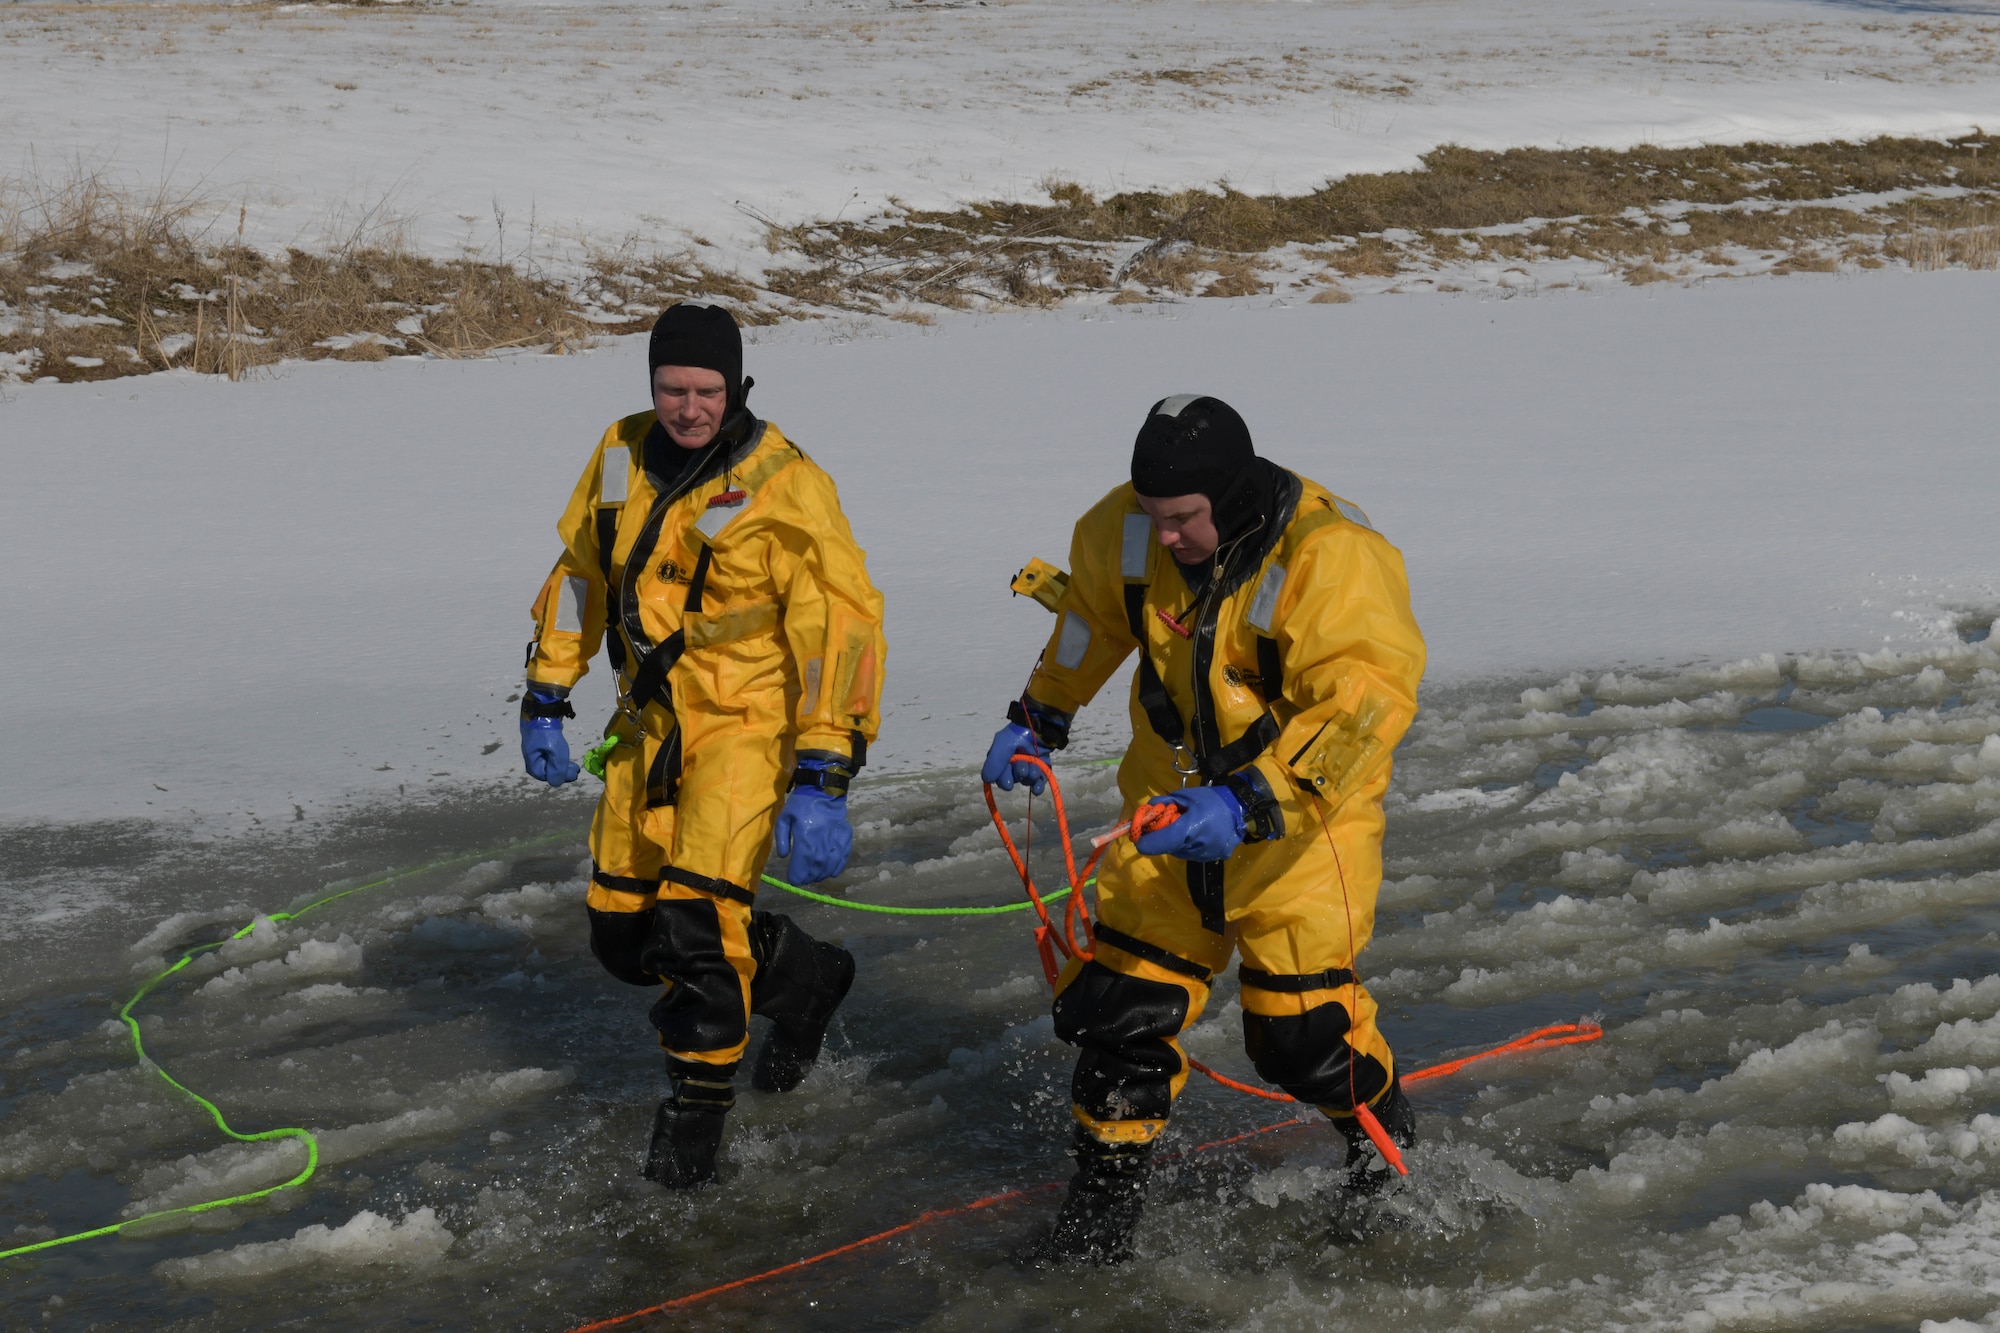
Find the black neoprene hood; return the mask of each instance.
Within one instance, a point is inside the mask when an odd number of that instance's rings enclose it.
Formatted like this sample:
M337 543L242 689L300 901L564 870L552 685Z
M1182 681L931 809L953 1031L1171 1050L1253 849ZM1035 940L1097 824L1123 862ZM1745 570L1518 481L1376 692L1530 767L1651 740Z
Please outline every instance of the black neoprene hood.
M743 398L742 341L739 327L729 311L720 306L683 303L667 308L656 321L650 336L648 354L648 377L661 366L680 366L710 369L724 376L731 410L741 405Z
M1255 517L1254 476L1255 451L1246 423L1229 405L1212 396L1178 395L1155 402L1141 426L1134 444L1131 472L1135 492L1152 499L1201 494L1210 499L1218 532L1227 537Z

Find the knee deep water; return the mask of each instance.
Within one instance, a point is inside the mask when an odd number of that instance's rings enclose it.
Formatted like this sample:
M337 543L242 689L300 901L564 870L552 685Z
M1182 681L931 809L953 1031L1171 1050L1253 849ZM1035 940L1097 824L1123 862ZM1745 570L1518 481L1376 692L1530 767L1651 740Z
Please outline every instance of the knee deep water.
M1398 759L1377 934L1361 961L1400 1061L1412 1068L1585 1015L1606 1025L1603 1042L1482 1065L1412 1090L1422 1138L1398 1204L1410 1228L1354 1248L1327 1242L1340 1136L1317 1124L1170 1161L1157 1174L1134 1265L1027 1274L1007 1259L1054 1215L1055 1192L936 1222L869 1249L634 1326L709 1329L1680 1329L1907 1328L2000 1309L2000 867L2000 652L1984 639L1921 655L1779 656L1668 673L1611 673L1432 691ZM1054 1039L1026 915L945 920L861 915L763 890L761 903L854 950L861 971L818 1070L792 1095L739 1094L717 1189L667 1196L637 1175L663 1077L640 992L604 975L589 955L582 909L589 785L563 792L513 790L373 813L311 835L194 844L165 829L81 825L0 833L7 906L0 1062L0 1248L284 1180L303 1160L296 1144L228 1144L200 1109L134 1063L117 1007L186 946L406 865L487 852L256 931L182 972L139 1007L150 1055L246 1130L302 1124L320 1136L322 1168L304 1190L6 1262L0 1300L8 1327L564 1328L727 1282L987 1194L1067 1177L1069 1050ZM971 772L863 781L852 799L857 857L837 892L875 904L994 904L1019 895ZM1297 1114L1193 1077L1169 1133L1169 1154ZM1195 1059L1248 1078L1231 978L1185 1041ZM1112 771L1086 754L1059 768L1079 836L1116 818ZM1116 743L1124 714L1109 700L1079 718L1080 749ZM1036 861L1046 884L1058 878L1053 820L1037 800Z

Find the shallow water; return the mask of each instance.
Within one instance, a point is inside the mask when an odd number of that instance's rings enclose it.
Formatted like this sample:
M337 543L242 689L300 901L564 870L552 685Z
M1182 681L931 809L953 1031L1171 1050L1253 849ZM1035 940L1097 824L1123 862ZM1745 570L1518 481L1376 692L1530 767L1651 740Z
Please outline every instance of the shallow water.
M1327 1239L1337 1136L1316 1125L1180 1157L1160 1170L1135 1264L1116 1270L1023 1274L1006 1257L1053 1214L1052 1191L937 1221L865 1250L635 1326L713 1329L1726 1329L1915 1328L2000 1307L2000 867L2000 653L1984 640L1923 656L1778 657L1666 675L1607 675L1433 692L1399 759L1379 928L1363 961L1402 1059L1412 1068L1581 1015L1604 1022L1604 1042L1484 1065L1413 1089L1424 1138L1393 1207L1405 1228L1346 1248ZM781 907L856 952L862 972L820 1069L790 1097L741 1096L719 1188L669 1198L635 1175L662 1079L639 992L602 976L587 952L580 910L585 800L517 791L359 818L311 837L191 844L129 826L18 831L0 838L7 910L0 1150L0 1247L281 1181L299 1169L296 1145L227 1145L199 1109L134 1064L116 1007L166 960L251 918L442 856L461 859L258 931L188 968L141 1007L150 1054L249 1129L302 1124L320 1133L322 1166L310 1186L262 1201L7 1262L0 1302L8 1327L563 1328L726 1282L994 1192L1066 1178L1067 1068L1023 919L896 920L790 900ZM900 904L1000 903L1016 892L970 777L939 775L859 787L853 898ZM1169 1136L1179 1151L1288 1118L1287 1110L1193 1080ZM1197 1058L1248 1078L1230 981L1187 1043ZM1063 769L1076 826L1099 828L1115 813L1110 769L1083 758Z

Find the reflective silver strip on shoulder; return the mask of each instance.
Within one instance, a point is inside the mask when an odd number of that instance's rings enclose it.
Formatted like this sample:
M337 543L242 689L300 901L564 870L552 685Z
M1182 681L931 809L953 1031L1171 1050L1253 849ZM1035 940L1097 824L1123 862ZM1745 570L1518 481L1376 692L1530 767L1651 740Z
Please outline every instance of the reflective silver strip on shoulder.
M1276 606L1279 600L1288 573L1283 566L1273 563L1266 570L1258 585L1246 618L1249 624L1264 634L1270 635Z
M607 446L602 453L601 465L600 504L624 503L628 496L628 476L630 465L630 452L628 446Z
M1120 571L1122 577L1129 579L1144 578L1147 572L1153 531L1152 519L1143 513L1125 515L1122 539Z
M579 576L565 576L558 588L558 600L553 630L560 633L581 634L588 587L586 579Z
M1062 668L1073 670L1079 667L1088 651L1092 637L1091 626L1074 612L1065 612L1056 653L1056 664Z
M1371 531L1376 531L1365 512L1358 506L1346 500L1334 497L1334 504L1341 514L1348 520Z
M1206 395L1198 394L1178 394L1164 399L1156 410L1155 415L1161 415L1173 418L1178 416L1189 404Z

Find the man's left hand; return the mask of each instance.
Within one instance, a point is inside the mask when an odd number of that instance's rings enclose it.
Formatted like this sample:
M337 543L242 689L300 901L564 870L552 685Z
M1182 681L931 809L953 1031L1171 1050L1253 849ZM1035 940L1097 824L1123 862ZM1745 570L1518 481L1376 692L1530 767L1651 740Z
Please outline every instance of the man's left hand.
M845 869L854 843L844 796L835 797L813 787L799 787L790 792L776 823L774 848L778 855L788 857L788 878L793 885L804 885L836 876Z
M1224 785L1187 788L1150 799L1148 805L1177 805L1183 813L1172 823L1142 834L1135 840L1136 849L1145 856L1168 855L1190 861L1209 862L1225 860L1243 841L1245 830L1243 807L1234 792Z

